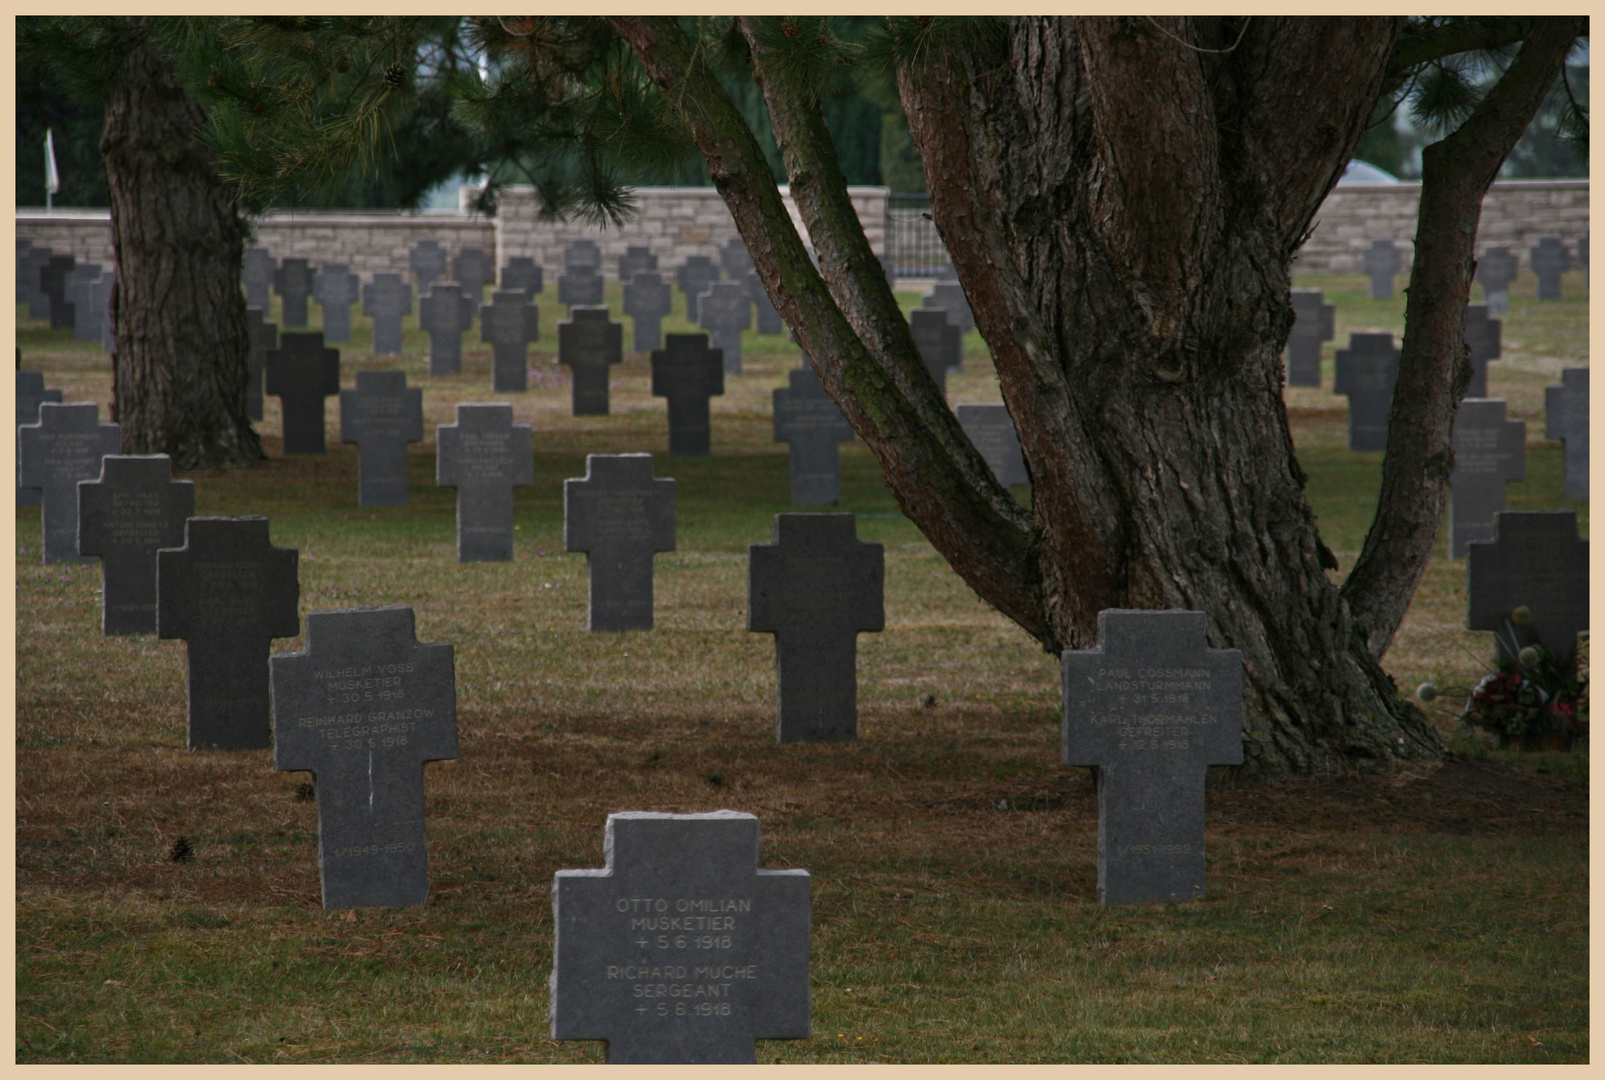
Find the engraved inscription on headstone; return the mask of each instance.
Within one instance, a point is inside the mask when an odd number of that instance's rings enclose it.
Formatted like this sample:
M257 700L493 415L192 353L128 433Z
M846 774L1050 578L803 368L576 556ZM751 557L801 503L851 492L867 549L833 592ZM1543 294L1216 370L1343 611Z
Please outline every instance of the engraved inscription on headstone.
M1584 500L1589 497L1589 368L1563 368L1561 385L1545 387L1545 438L1563 440L1564 495L1567 499Z
M647 246L627 246L625 252L618 258L618 272L620 283L630 283L636 273L646 271L656 271L658 267L658 259Z
M835 402L826 392L813 371L799 368L788 372L789 385L773 390L773 413L774 441L789 443L791 504L799 506L822 506L835 504L840 496L839 443L854 438L854 431Z
M923 298L922 307L927 309L942 308L948 312L948 321L958 327L962 336L975 326L973 314L962 286L955 281L950 282L937 282L930 293Z
M264 378L267 354L278 348L278 329L275 323L266 322L263 309L248 306L247 313L249 349L248 358L248 378L246 392L247 417L254 421L261 421L263 417Z
M102 472L97 480L79 481L79 550L82 555L100 557L102 569L103 634L152 634L156 633L157 550L182 546L186 520L195 514L195 490L193 482L171 480L171 457L163 454L144 456L109 455L102 458Z
M1099 806L1098 895L1104 905L1202 898L1205 885L1204 790L1207 766L1242 763L1242 653L1208 648L1204 612L1107 609L1099 613L1099 647L1089 650L1066 650L1062 656L1062 762L1096 769Z
M323 334L326 342L348 342L351 336L351 305L358 301L360 294L360 279L344 264L327 264L313 275L313 296L323 310Z
M325 398L340 393L340 354L338 349L325 347L321 332L287 332L281 335L279 346L267 353L265 365L266 394L280 397L283 432L283 450L284 454L325 453Z
M672 311L672 287L656 270L637 272L623 287L623 312L634 320L632 346L634 352L650 352L660 347L663 339L661 319Z
M709 455L711 447L711 429L709 415L709 398L724 394L724 368L720 350L709 348L707 334L667 334L665 338L665 347L652 353L652 395L668 399L669 452L678 455Z
M1349 348L1336 350L1334 393L1349 396L1349 447L1351 451L1380 451L1386 449L1390 408L1398 370L1400 351L1393 344L1391 333L1353 333Z
M1000 484L1006 487L1030 483L1017 433L1006 406L1002 404L961 403L956 405L954 411L962 428L990 467Z
M18 428L18 452L21 485L41 490L42 562L87 563L95 560L78 552L78 481L99 478L103 456L120 453L121 433L119 425L99 423L97 403L60 404L46 401L38 406L38 422Z
M187 520L184 547L157 552L157 626L160 639L186 639L188 658L188 747L232 750L268 748L270 741L270 700L268 659L272 639L299 634L298 550L271 546L266 517L193 517Z
M315 776L319 834L319 862L324 909L424 905L429 885L425 834L424 765L458 756L453 645L416 642L414 611L404 606L308 612L306 651L277 654L270 659L275 767L282 771L311 771Z
M698 324L698 299L720 276L720 267L708 256L693 255L688 257L676 272L676 285L686 295L686 317L688 322Z
M1387 299L1393 297L1393 278L1402 267L1401 254L1391 239L1373 240L1362 256L1362 272L1370 277L1369 297L1373 300Z
M950 323L945 308L915 309L909 316L909 325L917 349L942 393L946 393L945 381L948 372L958 370L961 354L962 339L958 328Z
M270 312L270 293L278 263L266 247L253 246L245 249L242 266L242 280L245 290L247 306L259 308L265 312Z
M1334 339L1335 305L1324 302L1322 291L1296 289L1291 291L1295 321L1288 340L1286 368L1287 384L1297 386L1320 386L1321 343Z
M752 325L752 302L741 282L713 282L698 298L698 324L711 332L713 346L722 351L725 374L738 376L741 372L741 332Z
M413 313L413 290L411 284L405 282L399 272L377 272L370 283L363 287L363 313L371 317L373 324L373 353L395 355L402 351L403 332L402 318Z
M462 249L451 261L452 277L477 309L481 305L485 285L494 281L495 271L493 262L479 246L470 246Z
M572 415L590 415L608 415L610 408L609 378L611 365L622 363L622 325L612 322L606 307L575 307L570 309L570 317L558 325L558 364L569 366L571 373Z
M1469 398L1461 400L1454 422L1452 437L1454 467L1449 480L1449 557L1464 558L1467 544L1494 539L1494 515L1506 509L1505 483L1525 479L1525 422L1507 418L1505 400Z
M653 557L656 552L674 550L676 538L676 481L654 477L651 454L588 455L586 477L564 480L564 550L588 552L589 600L588 631L650 630L654 624Z
M1517 258L1508 248L1501 246L1487 248L1477 261L1475 278L1483 287L1486 306L1492 314L1505 314L1509 311L1508 290L1517 273Z
M414 245L409 256L409 268L416 278L418 297L423 297L430 289L446 272L447 258L445 251L436 241L426 240Z
M530 257L523 256L510 258L502 269L501 282L501 289L519 289L525 292L530 302L534 303L536 296L543 291L543 268Z
M274 272L273 283L282 300L282 320L285 327L304 327L308 325L308 300L312 293L312 271L306 258L285 258Z
M459 562L504 561L513 559L513 487L533 484L533 430L527 425L514 425L512 405L503 403L458 403L455 424L437 427L437 485L457 487L457 550Z
M18 370L16 374L16 392L15 411L17 428L38 423L39 405L45 402L61 403L62 391L58 389L45 389L43 372ZM17 465L17 506L37 506L41 504L41 493L38 488L24 487L21 482L21 462L19 454Z
M461 336L468 326L468 319L464 311L465 298L456 284L436 282L429 291L421 294L419 302L419 324L430 336L429 375L438 376L459 374L461 369Z
M1576 651L1578 632L1589 628L1589 583L1588 542L1578 537L1575 510L1497 513L1493 540L1468 545L1468 629L1494 631L1496 661L1514 664L1521 647L1539 642L1569 664ZM1517 607L1527 607L1530 618L1519 626L1512 616Z
M597 276L602 274L602 254L599 246L593 241L586 239L578 239L565 246L564 257L564 267L566 271L587 271Z
M604 845L605 869L558 870L552 886L554 939L550 1002L553 1039L606 1039L609 1064L754 1064L757 1039L806 1039L810 1033L809 985L810 881L807 870L757 870L761 830L754 815L723 810L699 814L628 812L609 814Z
M779 742L856 740L856 639L858 633L884 630L884 550L881 544L857 541L854 515L847 513L783 513L775 516L775 542L749 545L748 630L776 634Z
M1537 278L1537 299L1543 301L1557 301L1561 299L1561 275L1570 268L1570 258L1568 248L1559 237L1543 237L1529 252L1530 265Z
M1488 305L1468 305L1464 325L1464 338L1469 350L1469 357L1472 368L1472 376L1465 397L1470 398L1487 398L1487 364L1501 357L1502 321L1490 317Z
M355 389L340 390L341 442L356 443L359 449L359 507L406 506L408 501L407 444L423 440L422 389L407 387L405 371L358 371Z
M495 290L491 303L480 307L481 338L493 345L493 390L497 392L522 392L527 389L528 347L539 338L539 309L529 302L527 294L521 289Z
M602 306L605 302L605 282L600 274L587 267L567 269L558 279L558 299L571 310L578 306Z

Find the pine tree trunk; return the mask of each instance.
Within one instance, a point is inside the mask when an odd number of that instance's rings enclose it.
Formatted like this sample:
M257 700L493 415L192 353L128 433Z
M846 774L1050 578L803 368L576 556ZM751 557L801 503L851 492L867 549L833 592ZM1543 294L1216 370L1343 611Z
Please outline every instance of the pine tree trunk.
M124 453L167 453L178 470L245 465L265 457L244 405L249 349L244 301L239 285L245 233L232 193L217 174L211 154L194 136L203 119L201 109L174 77L172 62L146 33L123 59L123 69L108 102L101 146L109 186L117 277L113 300L115 334L113 419L122 426Z

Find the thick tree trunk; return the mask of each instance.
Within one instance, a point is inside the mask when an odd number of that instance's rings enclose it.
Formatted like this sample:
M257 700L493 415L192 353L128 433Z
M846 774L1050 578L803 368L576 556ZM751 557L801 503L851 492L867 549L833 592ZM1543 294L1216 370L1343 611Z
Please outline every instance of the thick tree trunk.
M169 453L178 469L244 465L265 456L244 406L249 347L244 301L239 285L245 232L232 195L212 165L213 156L195 137L204 115L175 77L172 63L146 34L122 59L123 69L107 104L101 150L108 178L117 276L113 300L115 335L113 419L122 426L124 453Z

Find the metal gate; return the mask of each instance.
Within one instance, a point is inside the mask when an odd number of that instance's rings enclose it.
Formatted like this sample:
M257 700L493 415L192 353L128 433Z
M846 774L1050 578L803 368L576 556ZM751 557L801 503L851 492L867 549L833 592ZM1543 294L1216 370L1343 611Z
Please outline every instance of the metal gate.
M935 278L951 265L949 256L929 212L929 197L925 194L893 194L888 196L886 231L886 260L896 278Z

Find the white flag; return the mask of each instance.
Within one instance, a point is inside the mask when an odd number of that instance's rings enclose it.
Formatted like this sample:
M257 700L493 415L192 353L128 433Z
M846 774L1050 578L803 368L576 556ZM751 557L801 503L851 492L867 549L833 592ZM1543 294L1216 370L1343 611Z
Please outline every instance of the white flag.
M52 130L47 129L45 148L45 186L48 193L52 195L59 192L59 178L54 154Z

